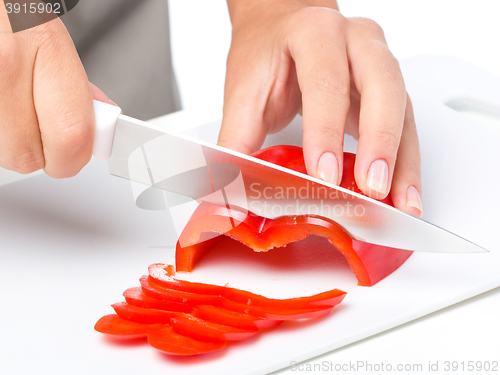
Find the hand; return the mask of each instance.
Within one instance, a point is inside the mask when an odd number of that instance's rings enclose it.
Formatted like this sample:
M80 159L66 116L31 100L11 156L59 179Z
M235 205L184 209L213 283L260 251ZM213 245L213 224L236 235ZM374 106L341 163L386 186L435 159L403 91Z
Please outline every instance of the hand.
M43 168L48 175L57 178L70 177L76 175L91 158L94 130L93 93L97 100L109 102L105 95L89 83L73 43L62 22L56 19L37 27L13 34L3 2L0 1L0 166L21 173L30 173Z
M250 153L260 148L267 134L277 132L283 128L301 111L303 115L303 145L307 171L311 175L335 184L341 182L344 132L350 134L359 140L355 170L356 182L363 192L372 198L381 199L390 193L396 207L416 216L422 215L419 144L410 100L407 94L398 62L388 49L382 29L372 20L361 18L345 18L339 13L335 0L302 0L245 1L227 0L233 26L233 38L228 58L225 90L223 122L218 144L245 153Z

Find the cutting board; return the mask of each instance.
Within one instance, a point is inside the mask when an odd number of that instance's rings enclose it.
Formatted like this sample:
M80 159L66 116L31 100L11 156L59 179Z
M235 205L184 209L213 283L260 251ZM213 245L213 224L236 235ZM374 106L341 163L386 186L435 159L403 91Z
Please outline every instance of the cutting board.
M488 249L488 254L442 254L416 253L395 273L371 288L360 287L342 256L319 238L309 238L304 243L257 254L241 245L232 244L230 254L219 248L207 253L189 279L243 288L272 297L288 297L312 294L337 287L348 291L347 299L327 317L312 321L288 322L270 331L216 353L192 358L175 358L159 353L142 341L116 343L95 332L92 327L101 316L113 312L109 304L123 300L121 294L126 288L139 285L138 278L147 272L147 265L156 262L174 263L175 232L184 215L166 210L148 210L137 208L130 182L108 176L106 164L93 161L74 179L59 181L40 176L0 188L0 280L2 287L0 302L0 373L19 374L33 373L110 374L257 374L268 373L370 336L500 286L500 246L496 233L500 224L500 129L476 122L451 108L464 103L483 106L494 111L500 109L500 78L454 57L430 55L412 58L402 63L408 90L413 100L422 150L425 219L454 232ZM194 110L156 120L167 128L190 132L208 141L215 142L221 122ZM301 145L300 118L296 118L286 130L268 138L266 145L282 143ZM357 143L346 138L346 149L354 151Z

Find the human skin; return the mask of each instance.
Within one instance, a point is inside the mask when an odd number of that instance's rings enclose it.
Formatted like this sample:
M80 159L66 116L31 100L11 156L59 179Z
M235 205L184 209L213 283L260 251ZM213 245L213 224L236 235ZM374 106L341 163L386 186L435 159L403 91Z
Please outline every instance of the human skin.
M410 103L398 63L388 49L381 28L371 20L359 18L343 18L334 0L227 0L233 26L233 40L228 58L223 122L218 144L247 154L259 149L266 135L281 130L300 110L303 115L305 160L308 173L336 184L340 183L342 167L342 142L345 131L359 138L358 155L355 170L357 184L365 194L375 198L383 198L390 192L396 207L417 216L421 215L420 160L417 135ZM4 3L0 0L0 166L21 173L29 173L42 169L53 178L74 177L91 159L94 131L93 98L111 103L104 93L89 82L72 41L62 22L57 19L25 31L12 33Z
M300 112L303 116L303 144L306 167L309 174L335 184L341 181L344 133L352 134L359 141L355 169L356 182L362 191L371 198L382 199L390 193L396 207L416 216L422 215L419 143L410 99L406 92L404 81L397 61L389 50L381 27L373 21L365 18L346 18L339 13L336 1L326 0L227 0L233 26L232 41L227 63L223 121L219 141L220 145L245 153L252 153L260 148L267 134L279 132Z
M91 159L94 130L93 95L103 101L109 102L105 95L89 83L83 67L72 41L62 22L58 18L35 28L16 33L12 32L3 1L0 1L0 166L21 173L26 174L42 169L51 177L62 178L75 176Z

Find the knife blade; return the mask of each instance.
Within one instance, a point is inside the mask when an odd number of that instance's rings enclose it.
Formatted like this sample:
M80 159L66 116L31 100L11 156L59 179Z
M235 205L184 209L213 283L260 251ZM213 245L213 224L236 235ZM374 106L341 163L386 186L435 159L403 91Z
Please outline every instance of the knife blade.
M226 206L230 210L244 210L271 219L282 216L315 215L325 217L336 222L358 240L384 246L422 252L453 253L479 253L487 250L451 232L378 201L352 191L277 165L184 135L170 132L142 121L123 115L120 108L100 102L94 101L96 117L96 129L93 153L96 158L108 161L110 174L149 186L158 188L197 200Z

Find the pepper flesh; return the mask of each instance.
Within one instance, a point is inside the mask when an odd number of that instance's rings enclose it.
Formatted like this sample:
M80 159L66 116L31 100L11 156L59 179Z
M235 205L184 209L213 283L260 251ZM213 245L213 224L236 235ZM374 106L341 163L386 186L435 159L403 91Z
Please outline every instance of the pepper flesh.
M356 277L360 286L372 286L399 268L413 252L410 251L371 244L353 239L342 227L333 221L323 217L311 215L283 216L273 220L235 209L230 209L206 202L202 202L195 211L181 234L176 247L176 271L191 272L201 257L218 243L222 236L218 236L205 241L200 241L204 232L217 232L240 242L258 252L285 246L290 243L301 240L311 235L323 236L338 250L344 255ZM295 146L275 146L256 152L253 156L302 173L306 173L302 149ZM354 173L355 154L344 153L344 166L342 182L340 186L362 194L355 182ZM227 231L228 217L239 224ZM390 196L381 201L393 206Z
M95 325L96 330L113 338L132 339L147 337L151 346L166 353L174 355L191 355L207 353L224 348L227 341L237 341L244 340L256 334L262 329L274 327L287 320L323 317L329 313L333 307L343 301L346 293L337 289L306 297L283 299L272 299L249 292L225 286L191 282L174 278L175 272L173 266L156 262L148 267L149 275L140 277L141 287L129 288L123 294L126 301L111 305L116 313L102 317Z

